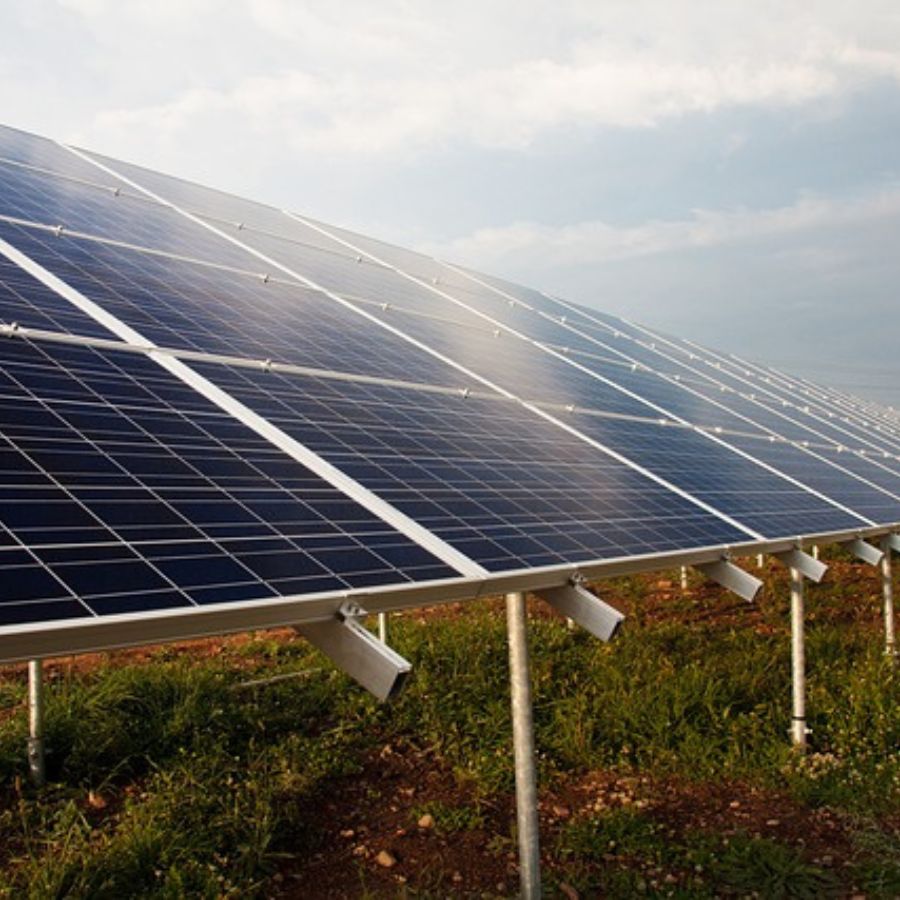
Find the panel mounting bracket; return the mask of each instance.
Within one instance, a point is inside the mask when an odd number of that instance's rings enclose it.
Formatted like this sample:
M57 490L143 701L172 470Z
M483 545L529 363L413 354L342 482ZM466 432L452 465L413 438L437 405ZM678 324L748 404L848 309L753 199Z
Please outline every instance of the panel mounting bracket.
M361 623L367 612L355 602L345 602L332 620L294 626L295 630L325 654L341 669L377 698L383 701L397 697L411 671L411 664L365 628Z
M725 556L718 560L710 563L699 564L695 566L704 576L716 582L749 602L753 601L763 583L760 579L743 571Z
M816 583L820 582L827 571L827 566L811 555L806 553L798 547L779 553L774 554L777 559L789 568L796 569L805 577Z
M862 561L871 565L878 565L884 555L882 551L860 538L856 538L845 545L852 554Z
M599 639L607 642L613 638L625 617L622 613L586 589L577 578L562 586L542 589L536 593L564 616L572 620Z

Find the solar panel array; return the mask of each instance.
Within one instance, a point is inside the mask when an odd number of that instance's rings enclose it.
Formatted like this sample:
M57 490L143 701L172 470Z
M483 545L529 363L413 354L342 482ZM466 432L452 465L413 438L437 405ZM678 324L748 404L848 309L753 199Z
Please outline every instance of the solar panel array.
M0 407L0 626L206 608L472 578L670 552L851 531L900 522L900 418L885 409L562 300L273 208L9 129L0 128L0 323L4 333Z

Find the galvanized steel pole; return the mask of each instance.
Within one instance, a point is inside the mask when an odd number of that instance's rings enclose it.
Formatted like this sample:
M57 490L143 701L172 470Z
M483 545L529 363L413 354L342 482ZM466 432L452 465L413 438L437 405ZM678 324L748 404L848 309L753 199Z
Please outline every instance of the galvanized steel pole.
M541 893L539 841L539 829L534 737L525 597L522 592L507 594L506 598L515 771L520 877L520 896L526 900L539 900Z
M29 736L27 746L27 756L31 777L36 787L42 787L45 782L45 765L43 715L44 710L43 693L42 668L41 660L29 660L28 669L29 678L28 693L29 723Z
M881 561L881 567L884 602L885 653L892 661L896 658L895 643L895 630L891 558L892 546L891 535L886 535L883 540L882 549L884 554Z
M794 746L799 749L805 749L807 737L805 702L805 646L804 623L804 589L803 576L798 569L791 567L790 572L792 644L792 688L793 694L791 735Z
M386 612L382 612L378 614L378 635L381 642L386 644L388 639L388 621Z

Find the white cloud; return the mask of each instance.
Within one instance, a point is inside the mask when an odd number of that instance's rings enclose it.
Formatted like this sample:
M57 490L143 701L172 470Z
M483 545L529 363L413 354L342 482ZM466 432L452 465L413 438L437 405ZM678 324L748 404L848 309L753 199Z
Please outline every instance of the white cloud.
M516 271L528 266L527 260L539 259L542 271L581 266L596 266L610 262L698 249L705 249L785 236L810 237L824 230L844 229L900 218L900 185L847 200L839 201L821 196L807 195L789 205L771 209L695 210L689 218L649 221L632 227L619 227L597 220L555 227L524 221L503 227L479 229L472 234L448 242L427 244L418 248L428 254L488 271ZM817 265L825 262L817 256Z
M900 79L900 22L890 6L872 2L870 16L857 3L850 14L838 3L805 4L664 2L527 4L425 3L391 2L295 3L284 0L244 0L223 6L208 0L160 0L120 3L109 0L59 0L68 11L80 16L97 44L124 64L115 73L123 82L93 101L77 133L80 139L126 155L138 130L160 142L184 140L200 127L214 134L250 129L254 137L288 142L296 150L370 157L374 154L413 154L449 144L519 150L562 128L648 128L679 116L744 106L791 107L826 96L840 96L875 78ZM139 72L155 72L156 89ZM141 89L128 91L131 78Z
M108 139L121 140L122 133L136 127L168 133L187 131L199 116L286 136L295 148L309 151L357 154L416 152L433 144L460 143L489 148L524 149L548 131L565 126L588 127L646 128L673 117L741 105L791 106L837 91L841 79L832 60L806 63L774 62L761 67L746 60L717 66L627 58L576 63L540 58L501 68L485 68L448 78L415 78L412 73L366 78L354 72L319 75L302 69L246 78L224 89L192 88L161 104L105 110L96 114L90 130Z

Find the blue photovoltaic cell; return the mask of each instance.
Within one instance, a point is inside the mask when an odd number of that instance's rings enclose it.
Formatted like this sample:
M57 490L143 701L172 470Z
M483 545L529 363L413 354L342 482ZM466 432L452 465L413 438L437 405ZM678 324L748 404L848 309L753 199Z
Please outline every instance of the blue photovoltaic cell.
M774 433L789 440L857 446L852 433L841 432L826 421L819 423L807 416L796 414L792 408L770 408L755 398L751 400L732 391L722 392L710 378L722 374L717 368L712 375L706 363L690 360L662 341L653 342L651 338L625 323L619 324L636 336L643 336L644 341L616 339L612 331L601 331L583 315L528 290L509 286L508 292L546 312L553 308L566 311L566 323L555 324L520 306L492 311L500 321L513 325L512 316L516 316L515 327L537 340L553 341L552 329L557 327L559 336L569 327L577 328L596 341L595 349L612 353L617 350L632 361L678 375L703 374L683 385L673 384L650 372L632 371L601 359L572 356L581 364L692 423L746 433ZM867 495L866 487L844 473L836 473L798 448L792 448L792 458L806 459L810 486L827 484L831 490L823 491L843 503L853 494L862 505L848 504L861 513L879 508L882 498ZM725 441L766 462L771 462L771 454L754 441L736 441L726 434ZM755 389L753 384L725 374L719 382L748 395ZM477 286L468 302L481 306L489 292ZM801 479L802 466L794 465L784 470ZM853 467L853 475L866 479L866 471ZM593 325L593 332L584 325Z
M17 339L3 342L0 389L0 624L191 606L452 577L456 573L187 387L142 355L52 344L38 347Z
M283 362L312 367L461 388L471 385L471 380L383 328L317 292L213 268L65 236L59 237L26 227L0 222L0 236L159 346ZM79 323L60 320L57 308L72 305L58 298L51 306L61 329L93 334L100 326L82 330ZM48 327L30 308L17 319L21 324ZM44 301L31 305L44 311ZM15 320L14 307L6 315Z
M732 437L730 442L743 449L816 490L830 497L875 522L895 521L900 520L900 499L855 477L849 477L840 469L841 459L829 458L826 451L815 451L815 455L807 453L791 444L753 440L748 438Z
M540 420L511 401L442 395L373 385L337 384L316 379L260 373L214 365L199 365L202 374L487 568L497 570L623 556L748 539L746 535L562 430Z
M715 371L721 374L722 379L742 383L745 391L750 390L755 392L760 402L773 409L778 410L830 437L836 442L845 446L884 450L896 456L900 451L900 440L893 436L873 428L871 421L864 423L862 417L858 417L827 405L793 389L788 388L776 378L771 378L767 381L758 373L727 361L719 361L719 366ZM700 350L696 353L701 360L710 358L706 351Z
M280 209L255 201L126 162L108 157L90 150L83 150L89 157L115 170L120 174L183 209L232 225L241 224L278 234L286 217Z
M768 538L860 527L865 521L848 513L709 439L700 438L689 430L670 426L662 427L644 423L616 422L592 416L575 414L571 422L582 432L621 452L625 451L662 477ZM699 451L696 444L698 439L707 441L707 445Z
M680 359L682 365L705 377L745 394L753 392L757 401L785 414L799 424L823 434L838 444L849 446L875 446L895 455L900 451L900 440L872 428L870 423L864 425L864 417L850 414L834 405L830 406L784 384L778 376L769 377L730 360L723 354L715 354L670 335L655 337L643 330L613 317L591 310L580 310L572 304L566 304L573 321L581 314L577 327L596 328L599 320L635 340L622 342L631 346L636 354L642 352L635 342L640 342L648 353L650 344L654 344L667 353Z
M864 457L855 452L846 450L842 451L831 448L816 448L816 453L824 457L833 463L851 471L860 478L867 480L890 493L896 498L900 497L900 473L896 459L885 459L881 457Z
M51 142L0 127L0 214L51 226L59 226L97 236L178 254L202 258L214 257L220 264L255 270L261 266L245 250L230 244L166 206L143 199L139 193L114 177ZM36 171L1 161L11 157L49 171Z
M112 340L115 336L92 318L3 256L0 256L0 322L24 327Z

